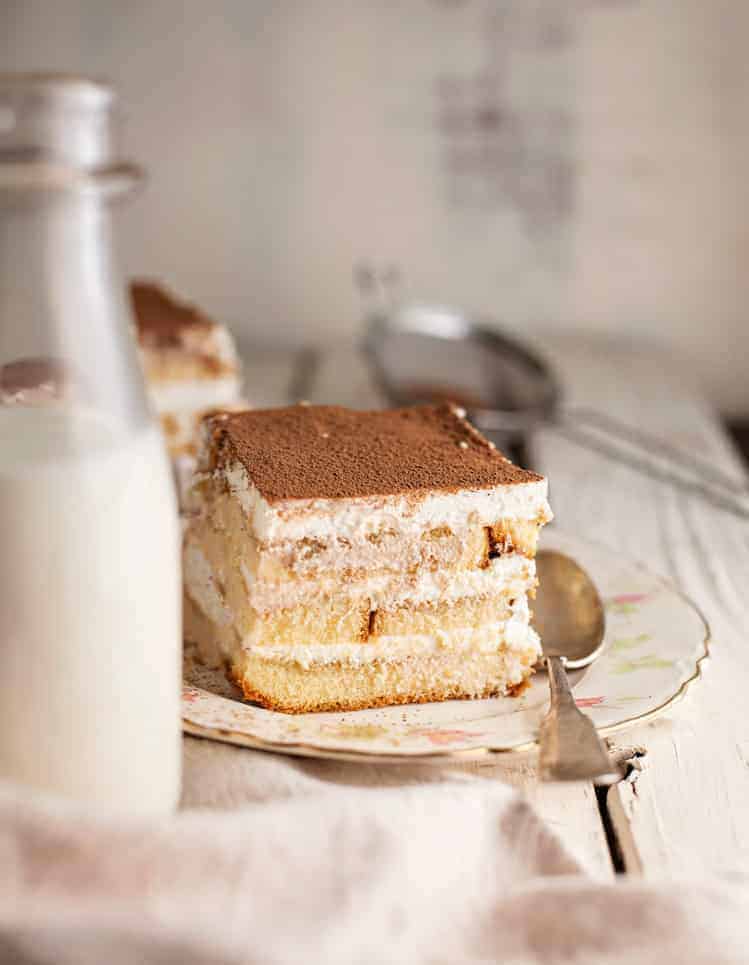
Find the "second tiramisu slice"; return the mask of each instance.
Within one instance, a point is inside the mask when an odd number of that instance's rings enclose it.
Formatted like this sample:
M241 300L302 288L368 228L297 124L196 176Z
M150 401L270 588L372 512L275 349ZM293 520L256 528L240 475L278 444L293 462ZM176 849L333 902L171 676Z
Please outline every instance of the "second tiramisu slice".
M534 556L539 529L550 517L545 479L511 464L449 405L374 412L304 406L221 415L208 420L191 498L194 515L185 539L186 635L210 662L224 662L249 699L281 711L347 710L389 704L504 694L525 682L538 658L539 643L529 623L527 595L535 585Z
M241 395L241 378L239 360L231 333L225 326L214 321L192 305L180 301L159 285L148 281L133 281L130 287L138 344L149 393L162 424L162 428L172 457L194 456L200 420L206 412L220 408L245 407Z

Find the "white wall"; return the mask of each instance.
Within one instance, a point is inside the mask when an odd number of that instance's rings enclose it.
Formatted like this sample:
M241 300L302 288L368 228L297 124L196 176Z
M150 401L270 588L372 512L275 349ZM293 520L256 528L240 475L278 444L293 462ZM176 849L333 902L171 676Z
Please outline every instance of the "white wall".
M122 92L126 153L149 168L149 190L121 216L124 254L128 270L163 277L241 330L285 339L327 337L355 329L360 315L351 283L351 266L362 258L400 263L416 293L486 310L520 328L580 328L667 339L717 403L727 410L749 411L749 385L744 374L747 345L747 195L744 184L749 148L749 75L745 53L749 8L742 0L370 0L186 0L8 0L0 6L0 62L3 67L61 69L108 75Z

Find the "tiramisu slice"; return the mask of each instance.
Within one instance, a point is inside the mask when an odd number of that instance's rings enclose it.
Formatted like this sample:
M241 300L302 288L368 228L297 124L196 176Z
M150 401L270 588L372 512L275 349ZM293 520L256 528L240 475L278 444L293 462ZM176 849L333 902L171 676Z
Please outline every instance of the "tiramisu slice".
M535 586L534 552L540 527L550 519L545 478L512 465L450 405L373 412L304 406L226 414L207 420L191 497L195 512L185 538L186 638L196 643L205 660L225 663L247 698L269 708L290 712L350 710L381 705L505 694L521 686L531 673L539 653L539 642L529 623L527 596Z
M231 334L226 327L215 322L190 305L180 302L155 283L135 280L130 288L141 358L152 402L161 420L162 426L172 457L194 456L200 420L205 413L214 409L242 407L240 366Z

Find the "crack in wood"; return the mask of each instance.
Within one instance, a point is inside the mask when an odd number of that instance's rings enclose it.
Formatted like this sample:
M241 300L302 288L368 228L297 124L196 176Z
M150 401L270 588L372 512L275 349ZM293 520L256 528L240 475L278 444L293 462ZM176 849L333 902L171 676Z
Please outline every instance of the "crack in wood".
M647 749L642 746L620 747L609 747L610 752L622 772L622 779L612 786L594 786L599 814L613 868L616 874L642 874L643 863L636 845L631 826L621 797L620 788L629 786L634 796L638 796L637 781L643 769L642 759L647 755Z

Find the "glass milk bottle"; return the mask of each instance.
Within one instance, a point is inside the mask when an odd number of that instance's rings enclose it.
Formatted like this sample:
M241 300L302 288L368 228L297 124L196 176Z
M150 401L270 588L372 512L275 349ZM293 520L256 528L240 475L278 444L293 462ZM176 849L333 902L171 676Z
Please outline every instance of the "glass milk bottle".
M0 75L0 777L100 806L144 814L166 813L176 805L179 785L179 664L181 644L178 516L170 471L160 433L148 408L132 334L130 308L112 254L110 202L134 182L136 171L110 157L112 93L107 86L80 78L39 75Z

